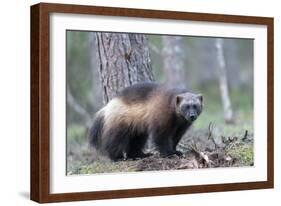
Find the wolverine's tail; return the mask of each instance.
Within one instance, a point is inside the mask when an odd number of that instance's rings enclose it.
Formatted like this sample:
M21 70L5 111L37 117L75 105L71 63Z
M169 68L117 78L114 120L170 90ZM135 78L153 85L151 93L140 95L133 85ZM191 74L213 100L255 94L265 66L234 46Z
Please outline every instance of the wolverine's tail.
M90 145L96 147L94 148L99 149L99 147L101 139L103 129L104 121L104 117L101 113L97 113L96 118L95 116L94 122L92 126L89 131L89 137Z

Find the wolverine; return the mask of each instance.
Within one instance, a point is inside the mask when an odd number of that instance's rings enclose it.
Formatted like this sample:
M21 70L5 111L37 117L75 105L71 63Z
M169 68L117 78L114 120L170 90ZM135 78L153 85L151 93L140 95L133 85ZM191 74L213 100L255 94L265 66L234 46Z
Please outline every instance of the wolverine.
M183 135L202 112L203 104L203 96L199 94L195 94L182 88L172 88L168 86L154 83L138 83L124 89L101 109L95 115L93 124L89 131L89 136L90 144L95 147L97 151L115 161L122 159L132 158L132 159L145 157L149 155L144 153L143 149L148 139L150 138L162 157L166 157L174 154L181 155L181 152L176 150L176 147Z

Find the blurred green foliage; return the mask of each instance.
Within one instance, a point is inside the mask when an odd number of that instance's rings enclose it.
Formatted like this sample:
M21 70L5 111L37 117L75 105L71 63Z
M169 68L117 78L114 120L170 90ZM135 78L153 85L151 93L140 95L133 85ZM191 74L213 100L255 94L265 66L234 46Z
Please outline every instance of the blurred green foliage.
M86 137L85 132L86 134L86 128L84 126L76 124L73 124L67 128L67 135L68 141L69 143L73 142L82 143L84 141L86 141Z

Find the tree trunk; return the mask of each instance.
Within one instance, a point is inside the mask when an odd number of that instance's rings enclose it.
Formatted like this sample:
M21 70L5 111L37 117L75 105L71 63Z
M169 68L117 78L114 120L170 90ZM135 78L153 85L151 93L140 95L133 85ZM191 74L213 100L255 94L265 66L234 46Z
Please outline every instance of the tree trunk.
M72 94L72 93L68 85L67 86L67 104L71 107L72 107L74 111L82 117L83 117L84 120L87 127L89 128L91 125L91 120L92 122L90 114L82 107Z
M103 102L102 99L102 95L101 86L99 78L99 74L97 60L98 62L97 51L97 41L95 32L91 32L89 35L89 54L90 58L91 76L92 74L91 82L91 102L93 111L95 112L100 108L101 108Z
M224 118L226 123L234 123L233 112L231 105L231 103L229 95L228 82L227 78L224 53L223 48L223 39L218 38L219 39L216 39L217 60L218 64L218 72L219 84L222 102L223 106L224 114Z
M233 78L229 79L228 80L229 86L236 89L240 87L242 82L241 81L240 75L236 75L238 74L241 74L241 70L240 72L241 66L241 61L239 61L239 57L238 44L237 39L229 39L226 41L224 41L224 53L226 65L227 71L227 76L231 76Z
M138 34L112 33L98 32L96 34L97 39L98 53L99 67L100 79L102 87L103 93L103 100L104 104L111 100L120 90L137 82L154 81L149 53L148 43L145 35Z
M182 48L183 44L183 38L178 36L163 36L162 39L163 48L162 51L163 62L164 70L166 74L166 79L168 84L174 86L187 86L185 80L184 59L184 49Z

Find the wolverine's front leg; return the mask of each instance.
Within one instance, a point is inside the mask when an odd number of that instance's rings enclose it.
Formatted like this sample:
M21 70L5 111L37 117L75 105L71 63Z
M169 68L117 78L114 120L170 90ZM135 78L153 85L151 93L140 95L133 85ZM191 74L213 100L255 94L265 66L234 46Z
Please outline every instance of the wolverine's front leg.
M155 139L155 144L159 151L161 157L168 157L173 155L182 156L182 154L179 150L178 152L174 146L174 143L172 138L168 137L168 138L159 137Z
M154 142L156 147L160 153L160 156L163 157L167 157L173 155L175 153L173 149L173 143L172 138L160 136L156 136L154 139Z

